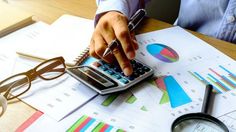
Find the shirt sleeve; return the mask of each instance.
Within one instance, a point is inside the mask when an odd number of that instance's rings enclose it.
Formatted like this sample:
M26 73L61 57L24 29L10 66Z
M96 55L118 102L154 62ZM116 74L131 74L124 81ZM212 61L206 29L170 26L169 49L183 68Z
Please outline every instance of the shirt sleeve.
M151 0L96 0L97 5L98 7L96 13L95 19L95 23L94 24L96 25L98 21L102 14L103 14L109 11L116 11L120 12L126 16L128 18L130 18L135 11L140 8L144 8L145 4L146 3Z

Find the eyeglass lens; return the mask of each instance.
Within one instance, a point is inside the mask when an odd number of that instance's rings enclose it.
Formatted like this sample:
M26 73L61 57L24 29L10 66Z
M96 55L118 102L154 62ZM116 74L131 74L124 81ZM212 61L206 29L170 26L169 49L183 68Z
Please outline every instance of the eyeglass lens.
M19 96L28 90L30 86L30 81L28 77L24 74L19 74L21 75L15 76L7 80L0 85L1 88L6 89L7 89L4 95L8 101L9 100ZM14 95L10 94L8 93L14 93Z
M49 80L47 79L52 79L56 78L60 76L64 73L65 69L65 66L63 62L60 62L60 60L53 60L51 61L46 62L48 63L43 63L43 64L38 66L36 70L36 71L41 78L45 79Z

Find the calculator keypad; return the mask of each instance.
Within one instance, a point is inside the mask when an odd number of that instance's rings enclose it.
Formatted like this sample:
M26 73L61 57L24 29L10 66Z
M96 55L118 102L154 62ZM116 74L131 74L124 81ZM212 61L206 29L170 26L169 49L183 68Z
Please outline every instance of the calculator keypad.
M131 60L131 62L133 69L133 74L129 76L125 76L118 64L114 65L115 64L109 64L105 62L102 60L101 60L93 63L92 65L102 71L103 71L103 73L107 74L113 78L114 80L118 80L120 82L124 84L128 84L129 82L133 81L139 77L140 77L149 72L151 69L146 66L135 60Z

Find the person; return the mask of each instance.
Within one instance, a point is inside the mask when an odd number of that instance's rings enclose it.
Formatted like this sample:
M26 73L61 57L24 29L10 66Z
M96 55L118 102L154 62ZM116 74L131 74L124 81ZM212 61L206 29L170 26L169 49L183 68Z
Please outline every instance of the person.
M132 74L133 70L129 60L135 59L135 52L138 48L138 45L133 33L129 33L127 25L129 19L136 10L144 7L149 0L97 0L98 7L95 18L95 29L92 36L90 46L90 55L96 58L100 58L110 63L117 61L124 73L124 74L128 76ZM236 41L236 1L234 0L181 0L180 8L177 23L178 26L199 32L216 38L235 43ZM103 53L107 47L110 42L115 39L116 38L120 41L121 45L114 49L112 54L103 57Z

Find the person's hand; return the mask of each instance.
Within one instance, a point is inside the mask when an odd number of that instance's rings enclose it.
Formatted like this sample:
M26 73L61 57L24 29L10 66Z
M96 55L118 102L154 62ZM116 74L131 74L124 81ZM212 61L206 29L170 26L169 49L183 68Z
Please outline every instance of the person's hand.
M132 66L129 61L135 58L135 50L139 49L138 48L138 45L136 40L135 39L134 34L129 32L127 24L128 24L128 20L126 16L125 16L121 13L114 11L110 11L112 12L108 12L101 17L98 22L93 33L90 45L90 55L96 58L102 59L109 63L111 63L117 60L121 68L126 76L127 76L131 75L133 71ZM109 44L116 38L120 41L121 45L114 49L112 54L106 55L108 56L103 57L103 54L108 44Z

